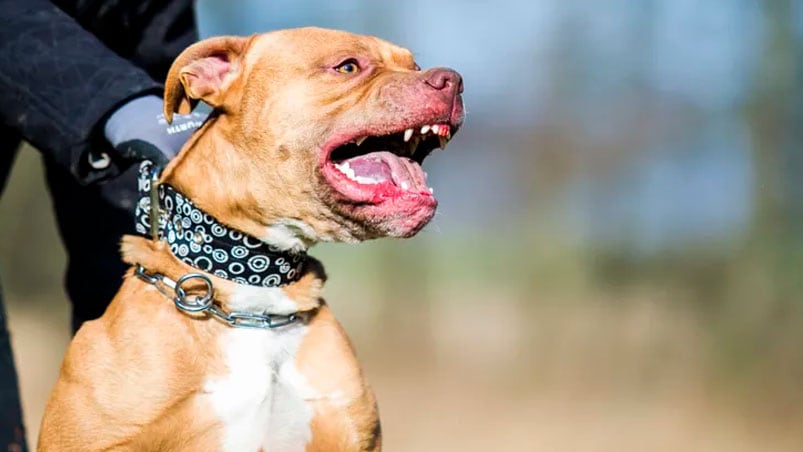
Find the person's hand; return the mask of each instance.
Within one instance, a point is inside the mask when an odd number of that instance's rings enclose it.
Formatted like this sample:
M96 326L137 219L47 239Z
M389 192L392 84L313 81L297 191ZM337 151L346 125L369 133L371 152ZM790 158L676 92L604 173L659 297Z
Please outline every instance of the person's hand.
M147 160L153 161L156 165L164 165L177 154L193 132L201 125L209 114L205 113L194 112L188 115L174 115L172 123L168 125L163 114L163 100L154 95L148 95L131 100L116 110L105 123L104 132L106 138L112 146L117 156L132 163Z

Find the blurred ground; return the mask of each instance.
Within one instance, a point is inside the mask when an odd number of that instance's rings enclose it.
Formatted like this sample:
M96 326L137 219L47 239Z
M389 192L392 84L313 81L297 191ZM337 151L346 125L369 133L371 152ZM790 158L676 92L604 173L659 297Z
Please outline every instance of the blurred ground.
M783 362L799 353L799 342L782 343L763 349L753 362L732 365L718 343L715 323L683 300L687 292L650 285L613 289L568 276L576 262L555 256L541 268L517 269L506 266L521 260L515 254L486 255L486 259L468 260L465 243L433 245L455 239L431 231L418 239L354 246L326 246L313 252L325 262L330 279L327 298L349 332L379 398L387 450L394 451L800 451L803 444L799 363ZM46 398L55 377L69 337L67 304L58 283L64 258L58 247L35 153L24 151L0 208L0 270L3 276L29 434L33 442ZM33 231L39 239L20 252L20 237Z

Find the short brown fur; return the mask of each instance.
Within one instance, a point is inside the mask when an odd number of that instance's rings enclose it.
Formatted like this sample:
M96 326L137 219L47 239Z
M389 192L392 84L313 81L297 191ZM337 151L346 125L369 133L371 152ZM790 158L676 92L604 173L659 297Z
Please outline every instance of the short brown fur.
M322 147L329 137L345 130L370 128L380 135L399 125L399 111L415 120L422 90L426 90L426 74L419 71L409 51L376 38L307 27L252 36L215 38L192 45L176 60L166 81L165 114L170 119L174 112L186 113L201 99L216 108L214 113L163 172L161 179L187 196L200 208L228 226L271 243L274 225L290 228L304 248L320 240L355 241L396 233L350 209L324 181L319 171ZM130 272L102 318L83 324L70 346L46 410L39 440L39 451L218 451L226 428L201 401L204 380L229 372L216 343L229 326L213 319L179 313L166 296ZM318 396L307 402L313 407L307 451L380 451L381 434L375 396L367 385L347 335L320 296L325 277L321 264L311 259L302 278L282 289L304 315L308 328L295 355L295 365ZM195 269L177 259L165 244L138 237L126 237L122 244L124 260L175 279ZM373 72L351 82L327 70L344 58L356 55L371 63ZM238 284L209 275L216 288L216 300L225 306L238 290Z

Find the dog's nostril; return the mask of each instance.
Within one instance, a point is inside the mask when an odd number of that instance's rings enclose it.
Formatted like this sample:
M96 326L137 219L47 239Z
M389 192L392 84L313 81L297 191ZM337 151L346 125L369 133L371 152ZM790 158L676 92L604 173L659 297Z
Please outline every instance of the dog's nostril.
M440 68L431 70L424 82L436 90L452 89L458 86L458 92L462 92L462 78L458 73L450 69Z

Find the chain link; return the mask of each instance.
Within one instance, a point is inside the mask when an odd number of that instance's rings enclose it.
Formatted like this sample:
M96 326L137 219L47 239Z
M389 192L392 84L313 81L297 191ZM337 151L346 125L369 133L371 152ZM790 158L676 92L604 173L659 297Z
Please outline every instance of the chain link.
M191 314L206 313L215 317L233 327L257 329L274 329L292 324L300 320L300 316L296 313L285 315L228 311L214 301L214 287L209 277L199 273L189 273L184 275L175 282L161 273L151 273L139 264L135 272L136 276L157 288L160 293L173 300L178 309ZM195 279L200 280L207 288L203 295L196 295L191 299L182 286L187 282Z

